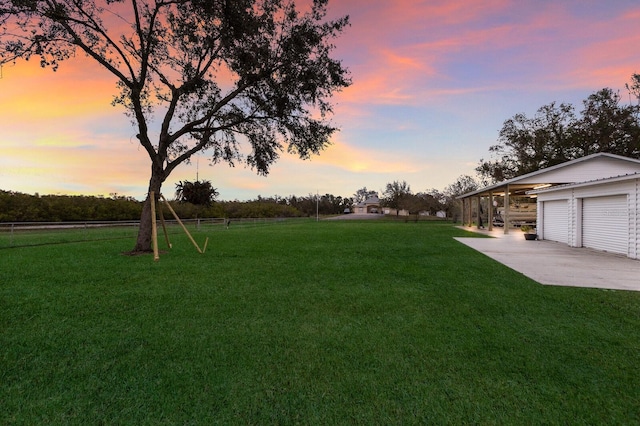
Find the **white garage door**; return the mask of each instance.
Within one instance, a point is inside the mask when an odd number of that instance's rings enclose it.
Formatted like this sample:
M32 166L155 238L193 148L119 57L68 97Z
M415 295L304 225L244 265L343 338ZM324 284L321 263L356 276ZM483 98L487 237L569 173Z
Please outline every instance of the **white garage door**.
M583 246L600 250L628 255L629 229L629 215L626 195L613 196L588 198L583 199L582 242Z
M555 200L553 201L545 201L543 205L543 233L542 238L546 240L568 243L568 200Z

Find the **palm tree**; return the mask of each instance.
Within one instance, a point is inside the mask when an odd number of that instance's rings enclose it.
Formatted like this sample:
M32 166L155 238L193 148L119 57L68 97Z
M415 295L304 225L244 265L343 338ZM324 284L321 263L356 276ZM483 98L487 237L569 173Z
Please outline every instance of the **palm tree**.
M213 188L211 182L205 180L201 181L197 180L193 182L185 180L176 184L176 199L181 202L187 202L196 205L202 205L209 206L219 194L216 188Z

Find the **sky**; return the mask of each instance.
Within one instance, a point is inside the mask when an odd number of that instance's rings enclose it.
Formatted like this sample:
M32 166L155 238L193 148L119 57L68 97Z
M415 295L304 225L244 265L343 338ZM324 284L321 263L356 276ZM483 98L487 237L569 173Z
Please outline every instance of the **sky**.
M349 15L351 24L337 40L334 55L349 69L353 84L333 97L334 111L331 122L341 128L323 154L304 161L284 152L266 178L243 166L210 165L205 152L175 170L162 187L166 197L173 197L178 180L209 180L218 191L220 200L247 200L259 197L322 194L350 197L361 188L382 192L388 182L405 181L414 193L446 187L462 175L472 175L481 158L490 158L489 146L496 144L503 122L519 112L532 117L539 107L554 102L572 103L580 112L584 98L605 87L619 91L624 102L632 101L625 88L633 73L640 73L640 3L636 0L358 0L333 0L329 2L330 17ZM63 62L57 72L40 68L37 60L2 66L0 84L0 190L28 193L108 196L115 194L145 199L150 173L150 160L135 138L136 130L120 108L110 106L116 83L107 72L83 58Z

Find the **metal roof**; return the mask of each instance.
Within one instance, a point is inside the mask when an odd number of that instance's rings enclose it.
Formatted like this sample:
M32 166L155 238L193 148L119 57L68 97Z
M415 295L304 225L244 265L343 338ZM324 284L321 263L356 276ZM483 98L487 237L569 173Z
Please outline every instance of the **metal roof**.
M599 157L603 157L626 161L640 164L640 160L609 153L604 153L596 153L556 165L545 168L526 174L498 183L455 197L458 199L466 198L491 192L497 189L501 189L509 185L515 185L521 182L540 175L559 169L573 165ZM524 188L529 187L532 189L534 185L547 183L541 180L535 184L530 182L526 184L521 184ZM563 185L570 184L574 184L571 182L567 182Z
M635 173L616 176L592 180L581 182L558 185L550 187L527 191L527 194L536 194L556 191L571 188L590 186L594 184L617 182L622 181L640 178L640 171L639 173Z

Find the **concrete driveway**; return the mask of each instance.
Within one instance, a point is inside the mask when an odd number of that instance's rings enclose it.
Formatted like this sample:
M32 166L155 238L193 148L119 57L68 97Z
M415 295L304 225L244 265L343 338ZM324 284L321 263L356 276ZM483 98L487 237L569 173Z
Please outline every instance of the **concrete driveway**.
M496 238L455 238L460 242L492 258L542 284L549 285L584 287L607 289L640 291L640 261L617 255L597 251L585 248L571 248L564 244L547 241L526 241L520 230L514 229L507 236L502 229L490 232L464 227L460 229L485 234Z

